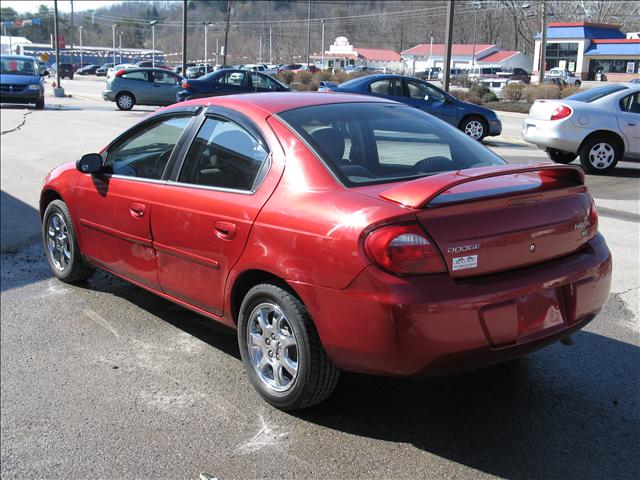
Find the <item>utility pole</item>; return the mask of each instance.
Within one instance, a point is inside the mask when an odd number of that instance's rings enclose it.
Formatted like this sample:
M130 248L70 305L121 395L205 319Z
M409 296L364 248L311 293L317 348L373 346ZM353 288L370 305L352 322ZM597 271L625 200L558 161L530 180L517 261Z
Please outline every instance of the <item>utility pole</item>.
M71 8L71 40L71 48L72 46L71 54L72 64L75 56L73 52L74 52L75 39L74 18L74 5L73 0L70 0Z
M322 31L322 35L321 40L322 44L321 49L321 57L322 69L326 68L325 67L324 56L325 32L325 19L321 19Z
M119 32L119 62L122 63L122 32Z
M187 0L183 0L182 25L182 76L186 75L187 51Z
M158 22L158 20L154 20L150 22L150 23L152 31L152 68L155 68L155 26Z
M201 23L204 25L204 56L205 74L208 73L207 68L208 62L207 64L208 50L207 40L208 34L208 24L210 23L205 21Z
M545 71L546 59L545 61L546 53L547 24L546 19L546 0L542 0L542 23L541 39L540 54L540 66L539 83L542 84L544 79Z
M449 91L450 72L451 52L452 48L453 30L454 8L454 0L449 0L447 7L445 37L445 49L442 86L445 91Z
M229 24L230 20L231 6L231 0L227 0L227 6L225 26L225 35L223 47L222 46L223 52L222 54L223 58L223 68L227 63L228 47L227 49L228 44Z
M310 33L311 11L311 0L308 0L308 20L307 18L308 34L307 52L306 59L306 64L309 65L310 59L310 53L311 37Z
M260 36L259 39L259 61L256 63L262 63L262 36Z
M80 51L80 65L82 69L83 63L83 53L82 46L83 48L82 32L84 27L83 26L79 26L79 31Z
M472 63L472 67L475 66L476 46L476 31L477 15L478 11L481 7L479 3L476 3L472 6L474 6L474 18L473 39L473 44Z
M58 11L57 0L54 0L54 35L56 58L56 73L57 79L56 88L54 88L54 97L65 97L64 89L61 87L60 72L60 59L59 44L58 15Z
M220 37L216 36L216 50L215 61L215 65L216 65L220 64L218 63L219 45L219 38Z
M270 25L269 30L269 64L272 65L273 65L272 53L272 28Z
M118 26L118 24L113 24L112 27L112 38L113 58L113 62L115 68L116 62L116 56L115 37L115 31Z

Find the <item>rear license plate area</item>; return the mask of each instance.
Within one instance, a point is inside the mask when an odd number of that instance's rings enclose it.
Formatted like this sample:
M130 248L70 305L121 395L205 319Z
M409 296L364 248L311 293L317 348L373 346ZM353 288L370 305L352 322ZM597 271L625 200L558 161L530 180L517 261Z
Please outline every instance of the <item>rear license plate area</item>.
M561 325L565 323L559 289L553 288L538 291L529 295L518 297L516 301L518 316L518 337L521 338Z

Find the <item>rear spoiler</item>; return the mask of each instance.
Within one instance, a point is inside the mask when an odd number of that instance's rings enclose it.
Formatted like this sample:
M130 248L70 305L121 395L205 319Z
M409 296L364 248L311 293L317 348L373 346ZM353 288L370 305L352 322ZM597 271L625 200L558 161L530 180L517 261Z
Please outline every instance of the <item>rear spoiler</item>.
M535 172L544 177L556 179L569 179L575 181L577 185L584 185L584 172L578 166L551 164L528 164L526 165L517 165L482 167L446 172L403 183L381 192L379 196L387 200L412 208L421 208L427 205L442 193L456 186L483 179L500 176Z
M338 84L328 81L319 81L318 91L322 92L323 91L332 91L333 88L338 87Z

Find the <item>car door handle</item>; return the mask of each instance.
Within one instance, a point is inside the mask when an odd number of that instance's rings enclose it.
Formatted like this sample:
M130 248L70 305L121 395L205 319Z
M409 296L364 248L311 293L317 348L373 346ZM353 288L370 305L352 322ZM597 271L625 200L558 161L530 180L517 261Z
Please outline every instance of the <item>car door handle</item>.
M215 233L219 238L227 240L231 240L235 237L237 232L237 228L235 224L229 222L219 221L214 224Z
M136 218L142 218L144 215L146 208L144 204L137 203L134 203L130 204L129 209L131 215Z
M627 125L630 126L634 126L637 124L634 122L627 122Z

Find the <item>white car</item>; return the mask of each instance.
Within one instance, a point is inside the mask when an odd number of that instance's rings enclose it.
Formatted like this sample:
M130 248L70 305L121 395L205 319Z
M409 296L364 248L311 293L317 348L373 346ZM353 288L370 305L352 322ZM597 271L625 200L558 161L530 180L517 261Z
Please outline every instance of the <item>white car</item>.
M107 79L112 78L115 74L116 73L121 70L131 68L141 68L134 64L119 64L112 67L107 70Z
M640 84L626 83L617 83L589 89L559 100L536 100L530 109L529 116L523 121L522 132L523 139L545 150L551 160L560 163L570 163L578 156L583 167L588 173L602 174L607 173L614 169L620 159L640 161Z
M559 78L565 81L568 85L577 87L581 87L581 82L580 78L575 76L574 73L562 68L553 68L546 72L545 76L549 78Z
M495 94L497 98L501 99L503 95L504 88L509 84L517 83L522 84L524 83L520 80L511 80L507 78L489 78L480 80L480 83L488 87L491 92Z

